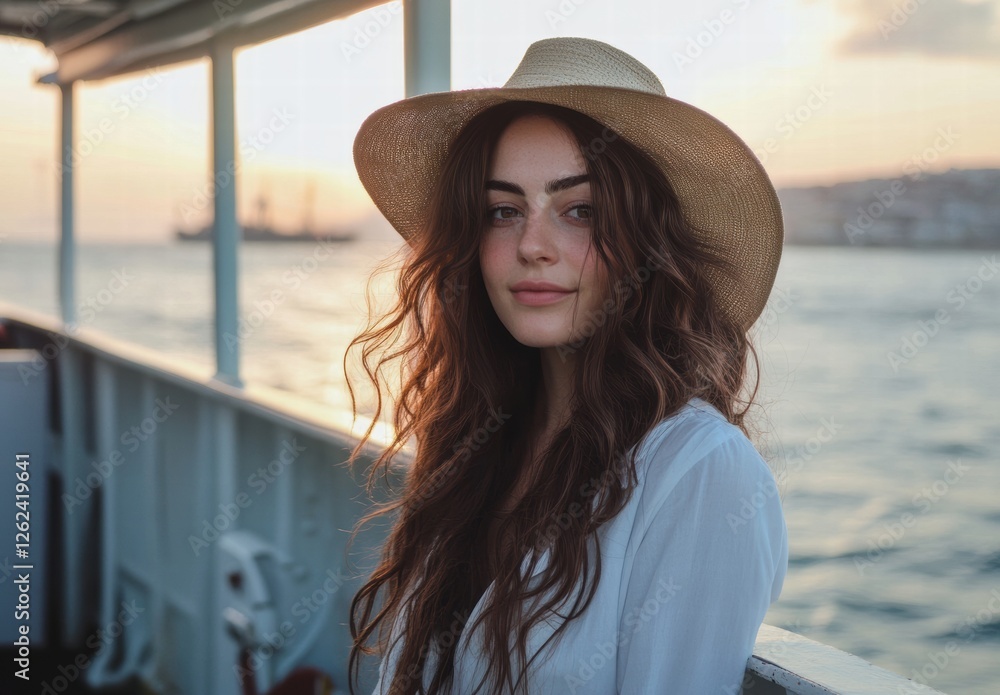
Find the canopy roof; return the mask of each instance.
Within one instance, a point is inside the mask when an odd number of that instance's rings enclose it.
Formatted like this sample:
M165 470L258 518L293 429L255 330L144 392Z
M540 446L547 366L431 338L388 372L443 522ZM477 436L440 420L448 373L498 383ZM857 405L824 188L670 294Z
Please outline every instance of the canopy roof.
M211 42L223 38L234 46L263 42L382 4L379 0L43 0L0 0L0 34L37 40L53 51L58 61L57 71L42 78L44 82L64 84L79 80L95 80L208 56Z

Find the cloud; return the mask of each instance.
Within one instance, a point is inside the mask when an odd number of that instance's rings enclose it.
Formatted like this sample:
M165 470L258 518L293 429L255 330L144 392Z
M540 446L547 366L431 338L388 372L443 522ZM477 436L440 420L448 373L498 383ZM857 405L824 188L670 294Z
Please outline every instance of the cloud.
M840 3L848 15L852 15L856 21L849 34L838 47L841 52L849 54L894 53L908 53L936 57L956 57L989 60L1000 60L1000 0L973 2L962 0L844 0Z

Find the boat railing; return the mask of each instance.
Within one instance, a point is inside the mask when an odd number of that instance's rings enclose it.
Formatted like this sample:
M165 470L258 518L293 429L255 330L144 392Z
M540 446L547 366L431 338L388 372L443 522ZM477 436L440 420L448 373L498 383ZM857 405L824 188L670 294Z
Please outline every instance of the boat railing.
M46 380L51 399L37 416L50 441L52 484L48 495L63 539L61 555L45 574L60 578L63 643L81 650L99 634L121 634L95 655L84 674L90 687L111 687L137 677L159 693L240 693L237 665L245 646L253 649L259 658L253 670L258 692L264 692L296 664L322 664L337 683L345 683L350 641L346 615L380 539L374 530L360 533L349 557L345 543L354 523L369 506L361 478L341 465L357 441L349 422L337 424L337 413L266 388L235 387L160 354L84 329L67 334L55 320L0 306L10 341L31 358L8 366L3 408L16 408L18 392L35 380ZM376 429L374 443L355 465L358 472L366 469L382 433Z

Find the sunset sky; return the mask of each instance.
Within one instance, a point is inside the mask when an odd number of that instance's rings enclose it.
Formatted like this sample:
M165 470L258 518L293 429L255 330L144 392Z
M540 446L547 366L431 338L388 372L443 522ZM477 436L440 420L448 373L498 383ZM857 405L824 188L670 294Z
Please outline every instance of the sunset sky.
M1000 166L1000 1L921 0L727 0L701 3L586 0L509 0L452 3L452 88L501 86L533 40L554 36L580 36L601 39L634 55L659 76L669 95L701 107L729 125L757 152L778 187L875 177L896 178L914 161L927 171ZM279 125L243 162L238 195L241 218L253 221L257 195L267 195L273 225L291 230L303 221L307 186L315 186L314 218L319 225L348 226L374 211L350 160L354 134L372 110L404 97L400 3L393 3L237 53L238 141L248 147L252 137ZM211 208L198 202L209 176L208 61L197 61L144 74L77 85L77 150L81 155L77 170L77 229L81 241L165 242L176 225L192 227L208 222ZM53 241L57 233L58 98L56 88L36 84L37 77L54 69L55 58L33 41L0 38L0 162L4 183L0 190L0 234L11 240ZM96 130L102 119L110 119L110 133Z

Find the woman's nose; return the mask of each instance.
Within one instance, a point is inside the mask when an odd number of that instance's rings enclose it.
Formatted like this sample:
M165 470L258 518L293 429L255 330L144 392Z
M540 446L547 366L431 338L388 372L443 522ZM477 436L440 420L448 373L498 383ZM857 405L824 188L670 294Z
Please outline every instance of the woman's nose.
M549 261L554 259L556 254L554 244L553 225L547 210L537 208L529 211L525 217L518 245L518 251L520 259L525 262Z

